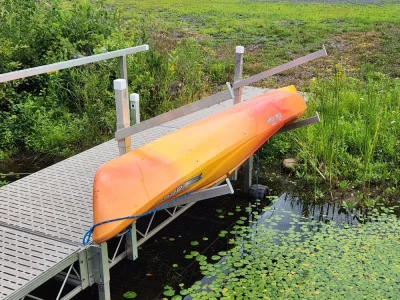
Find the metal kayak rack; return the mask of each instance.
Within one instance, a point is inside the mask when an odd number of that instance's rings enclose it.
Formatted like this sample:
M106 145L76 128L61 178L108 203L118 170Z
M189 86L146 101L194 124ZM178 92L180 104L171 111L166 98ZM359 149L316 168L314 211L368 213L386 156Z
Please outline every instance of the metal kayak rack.
M223 195L234 193L230 180L237 179L235 174L215 186L208 189L196 192L157 213L163 221L155 221L155 214L151 215L144 229L137 230L137 220L124 232L115 238L117 246L113 253L109 253L108 243L82 245L81 240L83 235L92 225L92 184L95 173L99 166L114 158L214 113L263 93L265 89L250 87L248 85L302 64L327 55L325 48L272 69L242 80L244 47L236 47L234 82L224 91L142 122L140 120L139 95L131 94L128 102L127 65L127 55L148 50L148 44L129 48L0 75L0 83L19 79L114 58L119 58L121 78L114 82L117 116L116 144L113 139L0 188L0 299L41 299L33 294L36 288L53 278L60 281L58 294L50 297L56 299L70 299L87 287L98 284L99 299L110 299L110 268L125 258L135 260L138 256L138 247L199 201ZM248 190L252 182L252 157L242 165L245 180L243 189ZM318 114L314 117L284 126L278 133L283 132L318 122ZM64 292L64 288L67 284L73 287L69 292ZM130 127L131 117L135 124Z

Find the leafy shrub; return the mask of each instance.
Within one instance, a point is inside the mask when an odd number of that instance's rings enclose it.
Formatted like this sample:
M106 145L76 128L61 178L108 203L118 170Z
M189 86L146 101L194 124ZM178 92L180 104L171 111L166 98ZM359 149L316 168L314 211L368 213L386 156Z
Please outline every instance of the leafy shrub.
M0 86L0 106L3 116L0 122L0 135L3 139L0 145L0 152L7 153L23 148L35 152L45 152L55 155L67 156L110 138L115 130L115 102L112 88L114 79L119 77L118 59L55 72L6 83ZM117 11L105 5L103 1L74 1L66 10L62 1L52 0L38 1L18 0L2 0L0 26L6 30L1 39L0 52L5 54L0 57L0 73L42 65L68 59L75 58L79 55L90 55L129 47L142 43L151 43L141 23L122 22ZM195 40L189 40L179 44L166 55L162 54L164 49L151 49L148 53L127 56L128 66L129 90L141 94L141 119L146 119L201 98L205 94L210 92L210 88L204 84L208 80L203 71L205 55Z

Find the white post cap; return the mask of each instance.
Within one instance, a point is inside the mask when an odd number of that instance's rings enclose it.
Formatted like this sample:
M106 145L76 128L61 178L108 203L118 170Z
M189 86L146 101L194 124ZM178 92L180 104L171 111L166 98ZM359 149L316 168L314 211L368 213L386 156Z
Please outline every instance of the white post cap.
M244 52L244 47L242 46L236 46L236 53L241 54L245 53Z
M115 80L114 81L114 90L125 90L127 88L127 84L125 79L117 79Z
M131 102L135 101L139 101L139 94L135 93L131 93L133 94L130 94L130 100Z

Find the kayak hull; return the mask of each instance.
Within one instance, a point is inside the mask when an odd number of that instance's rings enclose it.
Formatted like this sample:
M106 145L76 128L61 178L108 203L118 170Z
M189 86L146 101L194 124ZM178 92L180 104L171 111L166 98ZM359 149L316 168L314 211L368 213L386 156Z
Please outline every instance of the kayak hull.
M184 194L209 187L229 176L233 171L245 161L285 124L292 122L302 116L306 109L306 104L293 86L269 92L233 106L223 111L175 131L154 141L117 158L101 166L96 173L93 188L93 224L113 219L129 216L136 216L169 202ZM134 219L129 219L96 226L93 233L93 240L97 243L101 243L115 236L132 223Z

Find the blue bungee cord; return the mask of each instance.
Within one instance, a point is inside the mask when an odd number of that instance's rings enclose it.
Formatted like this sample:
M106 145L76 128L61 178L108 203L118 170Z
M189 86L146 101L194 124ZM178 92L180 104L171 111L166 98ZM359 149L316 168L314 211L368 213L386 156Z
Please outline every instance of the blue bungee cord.
M145 216L149 215L163 209L172 204L191 194L191 192L183 195L159 207L142 214L135 216L127 216L108 220L97 223L92 226L84 235L82 239L82 244L86 246L90 241L93 232L95 227L105 224L118 221L130 219L138 219Z

